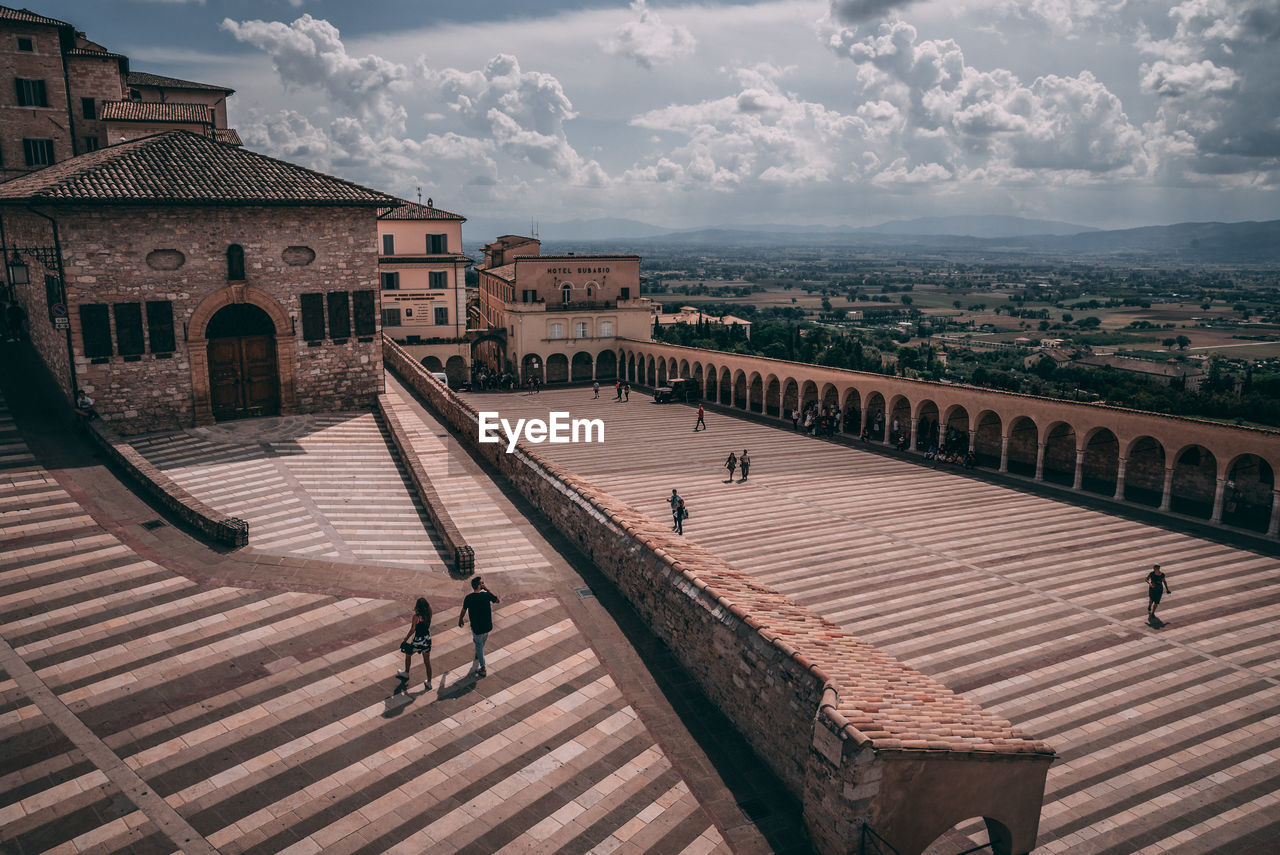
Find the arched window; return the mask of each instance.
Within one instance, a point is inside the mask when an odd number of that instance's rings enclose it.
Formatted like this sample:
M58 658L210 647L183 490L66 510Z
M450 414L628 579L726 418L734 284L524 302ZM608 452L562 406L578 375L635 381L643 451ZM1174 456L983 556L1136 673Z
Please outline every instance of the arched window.
M571 286L567 283L562 286L562 301L565 305L571 302Z
M245 279L244 252L240 244L233 244L228 246L226 253L227 257L227 276L228 280L241 281Z

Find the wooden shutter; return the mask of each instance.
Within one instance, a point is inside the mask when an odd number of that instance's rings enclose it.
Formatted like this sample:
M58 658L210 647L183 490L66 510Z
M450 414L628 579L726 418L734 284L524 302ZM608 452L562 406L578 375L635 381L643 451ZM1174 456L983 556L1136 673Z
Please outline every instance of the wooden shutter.
M113 311L116 328L116 338L118 353L122 355L138 355L145 352L145 346L143 334L141 303L118 303L113 305Z
M147 301L146 306L147 325L149 334L150 349L152 353L172 353L175 349L175 340L172 303L168 301Z
M308 341L318 341L325 339L325 317L324 296L319 293L303 293L300 297L303 333L303 338Z
M327 294L330 337L334 339L344 339L349 337L351 333L350 318L350 304L348 292L343 291L332 291Z
M355 335L359 337L365 337L374 335L376 330L375 297L375 292L371 290L360 290L353 292L353 304L354 326Z
M110 326L109 310L107 304L81 304L79 310L84 350L84 355L88 358L110 357L113 353Z

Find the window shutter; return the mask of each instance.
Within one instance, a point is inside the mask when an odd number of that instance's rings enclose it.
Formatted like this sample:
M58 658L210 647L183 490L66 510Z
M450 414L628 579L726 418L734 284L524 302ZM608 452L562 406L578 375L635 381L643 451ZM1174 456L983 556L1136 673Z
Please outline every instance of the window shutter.
M446 325L449 323L448 316L448 307L436 307L434 310L434 321L436 325Z
M382 236L382 255L394 255L394 235L387 234Z
M344 339L349 337L351 333L350 316L350 305L348 293L344 291L332 291L327 293L328 307L328 316L331 339Z
M138 355L145 352L143 333L141 303L118 303L113 305L113 312L115 320L118 353L122 355Z
M303 338L308 341L318 341L325 339L325 319L324 296L319 293L303 293L300 298L303 332Z
M110 357L113 353L110 328L109 310L107 304L84 304L79 307L84 353L87 358Z
M398 308L384 308L382 311L382 321L384 327L401 325L401 310Z
M150 349L152 353L172 353L175 349L175 341L172 303L168 301L147 301L146 306L147 323L149 335Z
M355 335L360 337L373 336L376 330L375 299L375 292L371 290L362 290L353 292L353 310Z

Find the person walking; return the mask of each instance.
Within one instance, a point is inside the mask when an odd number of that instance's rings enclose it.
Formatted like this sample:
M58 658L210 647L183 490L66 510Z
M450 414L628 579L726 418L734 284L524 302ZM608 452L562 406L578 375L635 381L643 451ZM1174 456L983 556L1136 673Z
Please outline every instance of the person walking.
M683 500L678 494L677 489L673 488L671 494L668 500L671 510L673 522L672 529L673 531L677 530L679 523L678 507L682 505Z
M744 450L739 458L739 463L742 475L739 483L744 482L747 480L749 472L750 462L748 451L745 448Z
M485 677L487 673L484 655L484 648L492 628L492 605L500 602L498 597L490 592L480 576L471 580L472 593L468 594L464 599L457 626L462 627L465 619L469 614L475 652L474 665L478 677Z
M623 384L621 380L620 380L615 383L615 401L622 401L623 393Z
M629 396L631 389L629 382L623 386L624 402L629 402Z
M1148 588L1149 601L1147 610L1150 621L1155 622L1156 618L1156 611L1165 593L1171 593L1166 577L1159 564L1154 564L1152 571L1145 577Z
M705 411L703 405L700 404L697 411L697 417L695 425L694 432L706 429L705 418Z
M412 613L408 631L400 647L405 656L404 667L396 673L400 680L407 682L414 653L421 653L426 670L426 688L430 688L433 677L430 655L432 643L430 628L432 610L426 598L419 597Z
M677 534L683 535L683 522L688 516L688 512L683 498L677 496L673 511L673 516L675 521L675 525L674 529Z
M738 461L735 453L731 451L724 465L728 469L729 477L728 482L733 482L735 471Z
M593 391L593 399L598 399L599 395L600 385L598 381L593 381L592 387Z

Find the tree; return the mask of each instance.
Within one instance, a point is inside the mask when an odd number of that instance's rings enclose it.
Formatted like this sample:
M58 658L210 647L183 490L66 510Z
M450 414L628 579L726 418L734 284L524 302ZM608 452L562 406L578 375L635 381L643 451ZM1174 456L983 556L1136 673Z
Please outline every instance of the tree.
M1175 340L1179 349L1186 350L1192 342L1186 335L1178 335Z
M1034 374L1044 380L1050 379L1057 369L1057 366L1053 359L1047 356L1043 356L1033 364L1032 369Z
M908 306L912 304L913 300L911 296L903 294L900 299L902 304Z
M1168 348L1174 347L1177 343L1176 339L1172 337L1162 339L1161 343L1163 347Z

